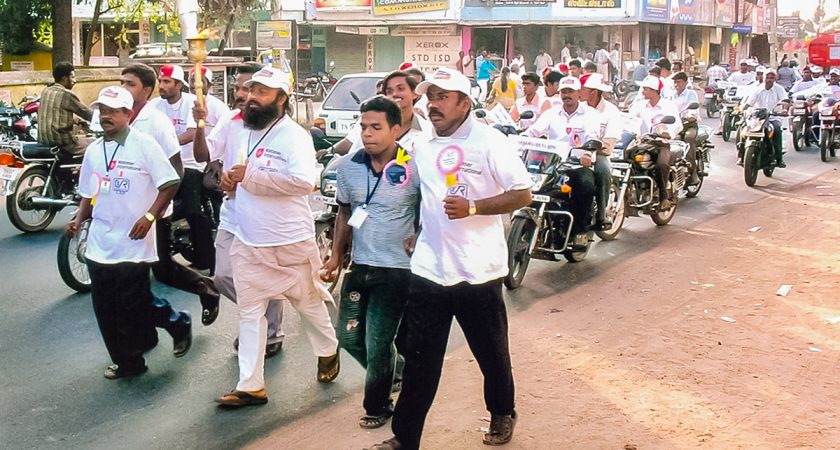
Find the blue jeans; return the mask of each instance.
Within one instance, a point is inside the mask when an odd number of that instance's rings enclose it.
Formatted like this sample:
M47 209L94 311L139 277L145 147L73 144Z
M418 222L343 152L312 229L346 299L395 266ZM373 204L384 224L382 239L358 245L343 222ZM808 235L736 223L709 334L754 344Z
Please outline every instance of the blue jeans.
M386 268L363 265L354 265L345 277L342 289L337 332L340 347L342 347L366 369L365 392L363 406L367 414L373 416L390 415L394 409L390 396L393 384L397 355L394 342L408 297L408 286L411 272L407 269Z

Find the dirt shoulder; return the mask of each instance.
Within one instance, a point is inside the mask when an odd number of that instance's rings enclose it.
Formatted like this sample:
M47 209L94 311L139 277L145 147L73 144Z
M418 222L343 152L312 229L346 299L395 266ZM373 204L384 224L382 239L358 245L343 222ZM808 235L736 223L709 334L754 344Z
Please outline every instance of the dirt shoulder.
M838 368L840 351L840 172L835 170L821 177L767 197L680 233L681 239L667 239L651 250L609 267L589 282L535 303L529 309L510 317L511 346L520 418L510 449L547 449L818 448L840 448ZM480 429L488 425L481 392L482 378L468 348L462 346L448 355L439 392L426 424L424 449L482 449ZM361 411L361 393L323 411L276 430L249 448L359 449L390 436L390 428L367 432L356 425ZM787 297L775 295L782 284L794 285Z

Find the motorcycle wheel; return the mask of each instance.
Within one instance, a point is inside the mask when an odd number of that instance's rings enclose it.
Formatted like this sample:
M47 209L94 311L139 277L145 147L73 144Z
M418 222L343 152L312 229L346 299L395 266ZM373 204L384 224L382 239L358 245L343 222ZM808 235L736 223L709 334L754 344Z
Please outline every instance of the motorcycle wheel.
M607 209L607 218L610 219L613 225L609 230L600 230L595 233L601 240L606 241L615 240L622 227L625 220L625 202L622 202L620 208L615 207L619 201L618 195L621 193L619 189L614 183L610 188Z
M722 137L725 142L728 142L730 138L732 130L732 121L730 113L725 113L722 120L723 122Z
M523 217L513 217L507 242L508 248L508 262L509 272L505 277L503 282L508 289L515 289L521 286L530 261L529 247L534 234L536 231L536 224L530 219Z
M78 255L79 242L78 238L80 233L71 238L67 233L62 233L57 252L57 261L59 274L66 285L72 289L80 293L85 293L91 291L91 282L86 263Z
M823 130L820 134L820 144L819 142L821 162L828 162L831 143L829 138L830 138L828 131Z
M696 155L696 160L699 183L694 185L686 185L686 196L690 198L696 197L699 193L702 187L705 178L702 174L705 169L705 164L703 154L698 152Z
M757 144L753 143L746 149L744 159L744 179L747 186L752 187L756 183L760 162L758 153L759 149Z
M584 251L567 251L563 254L566 260L570 263L577 263L583 261L588 253L588 252L591 247L592 239L594 234L591 230L587 234L587 243Z
M321 256L322 262L326 262L332 255L332 251L333 233L334 231L332 223L316 223L315 238L318 249ZM325 282L322 282L328 291L335 296L337 288L340 286L346 264L342 263L338 269L338 273L334 281L329 283Z
M672 220L675 215L676 210L677 206L677 202L674 200L670 209L666 211L660 211L658 210L652 213L651 216L652 221L658 226L663 226L668 224Z
M798 152L804 149L805 146L804 141L804 136L801 130L801 126L795 126L792 131L793 145L794 149Z
M31 198L40 195L48 176L47 170L42 167L34 167L25 171L19 179L14 194L6 196L6 208L9 219L13 226L24 233L32 233L41 231L50 225L58 211L54 208L34 209L29 205ZM54 195L54 185L48 189L48 196Z
M313 97L313 101L316 102L320 102L324 100L325 95L324 88L319 85L315 87Z
M710 119L714 117L716 111L714 99L710 99L707 103L706 108L706 117Z

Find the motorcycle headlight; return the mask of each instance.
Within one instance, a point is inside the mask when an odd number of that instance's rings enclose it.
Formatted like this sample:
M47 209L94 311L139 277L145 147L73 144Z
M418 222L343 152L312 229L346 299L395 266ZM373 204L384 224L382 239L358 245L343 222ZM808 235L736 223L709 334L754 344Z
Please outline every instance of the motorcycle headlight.
M831 108L823 108L825 109L820 109L820 115L833 115L833 109Z
M536 173L532 173L530 175L532 180L532 184L531 191L539 191L543 186L548 175Z
M761 131L762 126L763 126L761 119L757 117L750 117L747 121L747 125L748 129L752 132L756 132Z
M321 195L329 197L334 197L336 194L336 186L337 182L335 179L325 178L322 182L321 191Z

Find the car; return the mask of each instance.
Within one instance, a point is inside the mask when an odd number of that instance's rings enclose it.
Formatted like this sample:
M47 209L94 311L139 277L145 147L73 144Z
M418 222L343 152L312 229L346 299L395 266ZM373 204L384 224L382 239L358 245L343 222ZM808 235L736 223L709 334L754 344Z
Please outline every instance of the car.
M376 72L372 73L360 73L344 75L329 92L315 116L314 126L322 130L326 136L327 140L334 143L340 141L357 123L360 115L359 110L361 104L364 100L376 95L376 84L386 76L387 72Z

